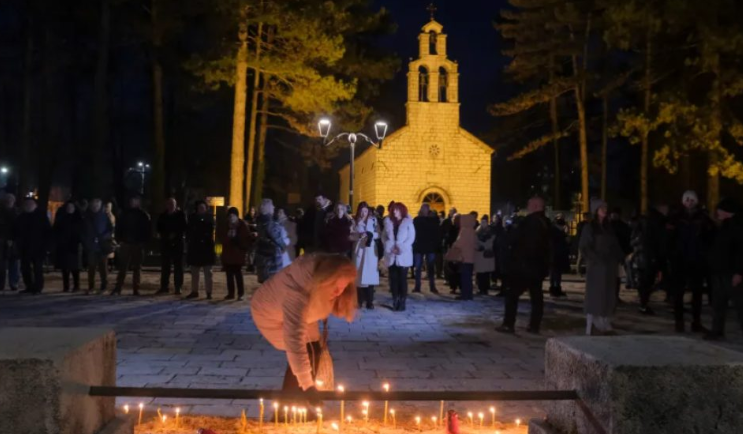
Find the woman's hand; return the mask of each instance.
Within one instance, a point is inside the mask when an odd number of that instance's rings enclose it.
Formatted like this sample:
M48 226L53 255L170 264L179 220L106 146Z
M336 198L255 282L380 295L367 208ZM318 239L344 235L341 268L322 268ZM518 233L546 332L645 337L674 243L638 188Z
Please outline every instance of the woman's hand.
M314 385L303 392L304 396L311 408L315 408L318 407L322 408L324 404L322 400L319 398L318 391Z

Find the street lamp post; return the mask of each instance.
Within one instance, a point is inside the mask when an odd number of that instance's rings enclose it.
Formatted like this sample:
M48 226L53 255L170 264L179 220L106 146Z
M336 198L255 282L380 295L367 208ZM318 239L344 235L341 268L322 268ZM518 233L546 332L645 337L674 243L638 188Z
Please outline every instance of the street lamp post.
M361 138L377 148L381 149L382 144L387 132L387 123L382 121L375 122L374 128L377 143L365 134L360 132L353 133L347 132L340 133L328 141L332 125L331 121L327 118L323 118L318 123L318 127L320 135L324 140L323 142L325 146L329 146L338 140L342 139L346 139L349 144L350 152L350 159L349 200L349 206L353 208L355 160L355 148L357 141Z
M141 161L140 160L137 164L137 170L136 170L141 176L141 184L140 195L144 195L145 184L146 178L146 172L150 169L150 165Z

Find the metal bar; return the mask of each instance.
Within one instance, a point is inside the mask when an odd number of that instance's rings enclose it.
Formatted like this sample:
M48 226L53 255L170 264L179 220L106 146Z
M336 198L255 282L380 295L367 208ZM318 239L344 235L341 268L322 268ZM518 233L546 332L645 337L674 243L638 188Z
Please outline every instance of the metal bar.
M525 391L399 391L393 392L371 391L367 392L351 391L340 393L332 391L326 392L318 392L317 398L330 401L343 399L349 401L366 400L387 401L456 401L558 401L575 400L579 398L577 392L573 390L543 390ZM274 399L278 400L289 399L306 399L307 395L300 393L283 392L279 390L212 389L169 388L116 387L110 386L90 386L89 396L126 397L173 398L226 399Z

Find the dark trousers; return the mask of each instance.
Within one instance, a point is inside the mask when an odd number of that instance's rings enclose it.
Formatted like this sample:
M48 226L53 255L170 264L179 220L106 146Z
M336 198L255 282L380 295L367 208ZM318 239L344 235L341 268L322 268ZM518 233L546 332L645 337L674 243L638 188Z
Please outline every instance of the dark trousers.
M491 273L487 272L485 273L476 273L476 280L478 289L481 294L487 294L490 289L491 285L490 279L491 277Z
M88 281L88 291L95 291L95 276L97 270L100 277L100 291L105 291L108 282L107 279L107 266L108 256L101 253L91 253L88 257L87 265Z
M512 281L509 280L505 296L505 313L503 325L510 327L515 326L520 296L525 292L529 292L531 304L531 314L529 326L532 329L538 331L540 327L543 315L544 303L544 298L542 290L542 279L516 279Z
M163 245L161 248L161 276L160 287L161 291L167 291L169 287L170 275L172 265L174 277L173 278L176 291L180 291L183 285L183 280L184 276L183 265L184 248L182 244L177 245Z
M362 288L358 286L357 291L358 305L360 309L364 305L368 307L372 307L374 303L374 298L375 290L374 286L368 286Z
M554 267L550 270L550 292L552 293L561 291L562 272L558 268Z
M696 267L692 265L677 267L675 273L673 291L674 315L677 326L684 324L684 297L687 287L692 293L692 318L693 324L701 324L701 316L702 304L704 273Z
M312 371L312 376L314 381L316 374L319 362L321 350L320 341L307 343L307 350L311 365ZM290 366L287 366L282 386L282 391L301 391L296 375L292 371Z
M444 275L444 253L445 252L441 251L435 254L435 263L436 277L440 279L442 279Z
M635 278L637 283L637 289L641 307L647 307L649 303L655 281L656 271L651 269L652 270L637 270Z
M10 258L10 248L6 246L6 240L0 240L0 291L5 290L6 276L8 277L8 282L11 289L17 289L20 278L19 267L19 261L15 258Z
M62 270L63 286L63 290L66 292L70 290L70 276L72 276L73 284L73 288L75 291L79 290L80 284L79 286L80 280L80 269L73 269L75 270L63 268Z
M454 262L445 262L445 277L448 285L452 291L456 291L460 285L460 278L461 280L459 269L461 264Z
M415 287L415 291L418 292L421 290L422 268L423 270L424 260L425 262L426 269L429 282L429 288L432 292L435 288L435 276L434 272L435 266L435 253L426 253L424 254L418 253L414 255Z
M121 292L128 270L131 268L133 275L133 288L135 292L138 292L140 286L141 276L141 269L143 257L143 246L139 244L122 243L117 253L118 265L118 272L115 290L115 292Z
M712 332L718 334L724 334L726 314L729 306L729 302L732 298L734 308L736 311L740 326L743 330L743 287L732 287L732 275L728 274L715 274L711 276L710 281L712 287L713 299L713 306L714 310Z
M240 297L244 296L244 284L241 265L224 265L224 269L226 273L228 292L228 297L232 299L235 295L235 287L237 287L237 295Z
M474 264L470 263L460 263L459 266L460 286L461 292L461 297L466 300L471 300L473 297L473 280Z
M36 293L40 293L44 288L43 263L43 257L21 257L21 272L26 290Z
M405 300L408 294L407 277L408 267L403 267L395 265L389 267L389 276L390 290L394 300Z

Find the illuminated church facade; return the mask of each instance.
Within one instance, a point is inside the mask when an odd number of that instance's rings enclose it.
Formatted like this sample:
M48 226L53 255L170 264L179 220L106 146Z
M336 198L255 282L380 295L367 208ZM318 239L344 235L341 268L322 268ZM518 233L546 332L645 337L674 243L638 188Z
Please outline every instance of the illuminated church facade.
M460 212L476 211L480 214L490 213L491 157L494 150L460 126L459 77L457 63L447 58L447 35L442 32L443 26L433 19L423 27L419 37L420 57L409 63L407 115L406 125L389 135L384 141L381 149L371 147L356 158L354 185L354 211L359 202L364 201L373 206L386 205L391 201L404 202L414 216L422 203L428 203L437 211L447 211L454 206ZM340 198L348 198L349 184L349 165L340 170Z

